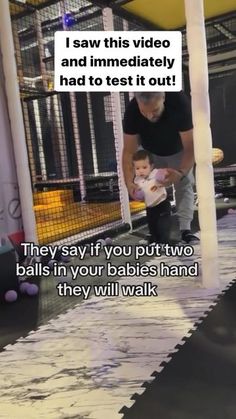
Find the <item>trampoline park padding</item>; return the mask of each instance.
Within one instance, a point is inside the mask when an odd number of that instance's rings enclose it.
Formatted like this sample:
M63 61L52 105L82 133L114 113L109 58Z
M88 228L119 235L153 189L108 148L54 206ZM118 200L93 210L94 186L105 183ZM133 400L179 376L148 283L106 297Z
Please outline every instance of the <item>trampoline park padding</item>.
M2 355L2 376L3 390L2 411L12 412L13 407L18 414L5 417L20 417L20 411L27 407L36 413L34 417L42 416L41 407L44 412L43 417L49 417L48 405L58 410L58 403L65 416L87 417L88 405L84 406L84 390L91 402L90 408L96 411L100 408L110 410L108 415L98 416L103 418L122 417L117 413L128 401L134 391L139 391L144 380L149 379L153 370L160 370L160 363L168 359L168 353L173 354L174 348L177 342L185 343L183 347L195 336L185 342L182 336L189 336L189 330L216 297L217 292L212 299L204 289L197 290L191 285L191 296L187 284L179 278L172 283L164 278L158 283L163 285L163 299L160 303L160 312L154 308L152 316L150 318L150 301L143 311L141 300L130 312L131 300L127 301L127 310L124 309L124 302L106 305L104 300L97 301L91 300L81 305L81 299L69 297L56 298L55 283L43 277L40 286L40 293L37 299L28 299L28 304L23 300L11 306L7 305L1 307L1 343L16 343L7 347ZM212 382L199 378L192 386L188 383L184 386L187 373L193 368L192 364L207 345L198 346L197 350L193 349L194 358L184 355L183 360L186 364L186 373L181 375L182 365L176 371L177 376L168 388L167 393L171 390L172 398L177 394L177 401L175 405L170 396L169 410L173 416L168 416L163 408L157 416L153 405L156 399L147 402L148 410L143 411L145 418L201 418L205 416L191 416L191 411L184 416L185 398L189 404L192 396L197 398L197 391L202 385L210 386ZM232 215L219 220L219 231L222 244L221 254L223 262L224 283L227 284L233 279L231 267L235 250L235 238L236 218ZM92 362L92 373L83 373L84 362L80 350L84 342L86 338L85 352L99 363L102 358L105 366L96 371ZM75 376L77 381L76 387L70 387L66 379L62 398L61 395L61 373L73 380ZM160 317L163 309L168 317L173 318L173 323L159 321L156 313ZM137 239L129 233L125 238L126 244L137 243ZM46 387L44 370L52 381L49 392ZM36 333L30 332L27 338L14 341L20 336L25 336L31 329L37 329ZM99 392L98 380L104 391L96 398L93 393ZM112 392L110 397L111 403L107 405L104 394ZM59 353L56 349L55 344L60 335L63 343L59 343ZM57 364L57 375L51 374L50 368ZM123 369L119 369L119 374L115 372L121 361L124 357ZM164 366L163 374L170 367L176 354L169 363ZM88 382L95 378L95 387L93 391ZM114 344L118 350L117 354L118 358L114 357ZM114 365L114 376L111 382L112 369L110 364ZM180 393L174 388L181 385L183 389ZM68 368L68 356L74 366ZM171 311L169 304L170 298L174 305ZM68 349L67 342L71 342L71 349L73 353ZM194 392L193 396L188 395L189 388ZM128 369L131 361L136 367ZM134 340L134 329L139 340ZM65 353L64 364L61 364L65 348ZM12 373L10 382L8 366ZM220 323L220 335L224 324ZM38 369L36 377L34 371L36 365ZM127 323L123 323L126 312ZM181 354L182 349L177 347L178 353ZM217 375L217 371L213 371L214 379ZM162 372L156 380L154 376L154 384L161 376ZM138 413L143 414L142 405ZM85 387L83 387L81 380L85 380ZM123 391L122 402L119 394ZM30 322L35 324L30 330ZM93 339L98 334L98 342ZM224 361L227 366L228 360L227 356ZM132 417L142 417L135 413ZM32 302L35 306L28 309ZM186 292L182 289L187 285ZM198 369L203 365L198 363ZM106 367L109 363L109 373ZM100 376L103 370L104 378ZM231 252L231 259L227 256ZM168 336L172 341L168 343ZM121 243L125 242L123 236ZM57 314L64 313L62 317ZM87 263L92 263L88 258ZM55 319L47 324L50 319ZM44 325L40 330L39 325ZM155 339L155 344L150 348ZM110 324L113 318L114 324ZM132 326L136 323L136 329ZM52 336L52 328L55 332ZM104 328L107 332L104 336ZM91 417L97 417L94 413Z
M205 312L206 317L199 320L203 320L201 324L197 323L198 327L189 338L184 339L184 344L176 347L178 351L169 355L170 363L163 362L164 369L159 373L153 372L154 382L142 384L146 391L141 395L133 395L134 405L130 408L123 407L120 413L124 414L124 419L229 419L236 419L236 401L235 397L236 379L236 281L235 279L217 299L217 304L211 307L209 311Z

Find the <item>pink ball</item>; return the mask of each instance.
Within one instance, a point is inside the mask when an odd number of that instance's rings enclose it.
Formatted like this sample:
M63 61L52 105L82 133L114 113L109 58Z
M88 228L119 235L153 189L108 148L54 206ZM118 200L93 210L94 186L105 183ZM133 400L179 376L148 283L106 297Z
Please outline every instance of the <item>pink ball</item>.
M135 200L140 201L144 201L144 192L140 189L134 191L134 196Z
M19 289L22 294L26 294L27 292L27 288L30 284L27 282L25 281L21 283L20 282Z
M16 291L14 290L10 290L6 292L4 296L6 302L14 302L16 301L18 296Z
M37 295L39 290L37 285L35 284L29 284L26 290L26 292L29 296L33 296Z

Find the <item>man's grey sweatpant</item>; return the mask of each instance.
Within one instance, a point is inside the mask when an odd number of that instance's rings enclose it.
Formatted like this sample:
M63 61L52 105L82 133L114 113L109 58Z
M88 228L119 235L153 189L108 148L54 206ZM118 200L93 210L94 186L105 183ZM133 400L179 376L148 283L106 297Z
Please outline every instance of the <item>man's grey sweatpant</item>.
M178 217L180 230L191 230L191 222L193 218L194 206L194 194L193 189L194 181L193 170L191 169L187 175L180 181L175 185L175 195L177 214ZM160 156L154 155L154 162L156 168L163 168L170 167L168 168L178 169L180 166L182 158L182 151L176 154L168 156Z

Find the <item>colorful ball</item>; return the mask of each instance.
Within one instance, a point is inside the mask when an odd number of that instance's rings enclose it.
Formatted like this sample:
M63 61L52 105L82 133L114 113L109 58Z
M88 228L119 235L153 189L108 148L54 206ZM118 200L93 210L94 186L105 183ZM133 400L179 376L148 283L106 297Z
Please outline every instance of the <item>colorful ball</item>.
M26 293L30 296L34 296L38 294L39 289L37 285L35 284L29 284L26 290Z
M16 291L14 290L9 290L5 293L4 297L6 302L14 302L16 301L18 296Z
M134 191L134 196L135 200L140 201L144 201L144 192L140 189L138 189Z
M27 288L30 284L28 282L24 281L20 283L19 288L19 289L22 294L26 294L27 292Z
M75 24L75 20L72 14L70 13L65 13L63 16L63 21L65 26L68 27L73 26Z
M222 150L218 148L213 148L212 151L212 161L213 165L219 164L224 158L224 154Z

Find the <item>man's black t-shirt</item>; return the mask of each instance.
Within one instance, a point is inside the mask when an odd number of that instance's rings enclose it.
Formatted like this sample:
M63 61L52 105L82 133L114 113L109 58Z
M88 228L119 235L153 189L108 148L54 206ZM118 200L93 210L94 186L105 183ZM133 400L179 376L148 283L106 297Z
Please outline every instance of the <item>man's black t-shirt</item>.
M151 122L140 113L135 97L129 103L124 116L124 133L132 135L139 134L143 148L154 154L162 156L166 156L174 154L182 150L182 144L179 132L190 130L192 126L191 108L190 101L186 95L182 92L167 92L165 95L165 109L160 119L156 123Z

